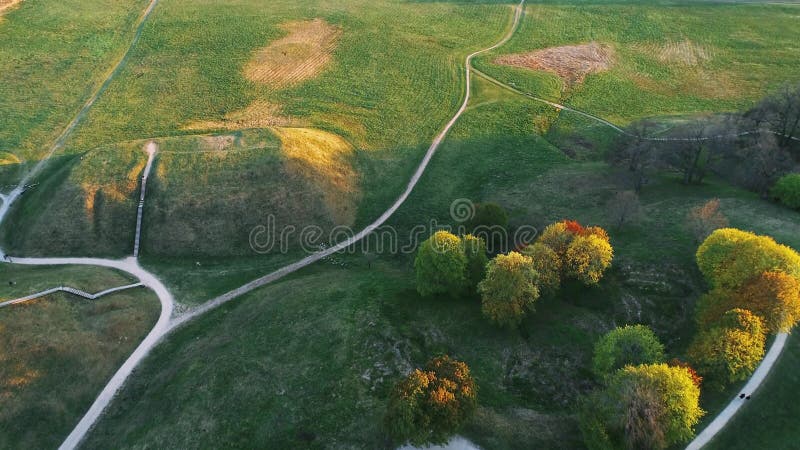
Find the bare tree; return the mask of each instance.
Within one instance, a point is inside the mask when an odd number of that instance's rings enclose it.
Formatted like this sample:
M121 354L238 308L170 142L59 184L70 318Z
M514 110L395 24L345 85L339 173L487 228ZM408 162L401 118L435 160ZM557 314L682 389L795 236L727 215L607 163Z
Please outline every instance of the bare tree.
M641 212L641 204L638 195L633 191L619 191L611 198L607 204L607 210L610 217L618 229L626 224L634 221L640 218Z
M768 196L769 190L780 177L791 171L794 164L793 160L789 152L778 144L779 137L769 132L761 132L753 136L748 144L738 149L738 159L740 163L740 182L746 187L756 192L764 198Z
M744 115L758 125L767 125L771 131L778 135L778 145L783 149L789 149L792 145L794 140L800 136L800 83L794 85L786 84L773 94L765 98L754 108Z
M687 216L687 226L695 238L698 243L704 241L714 230L727 227L729 223L727 219L720 209L720 199L712 199L702 205L692 208Z
M654 124L648 121L641 121L631 126L628 131L634 136L627 138L625 142L620 143L610 155L610 163L620 169L622 178L626 185L638 193L646 183L648 174L656 162L656 147L653 141L645 139L651 135Z

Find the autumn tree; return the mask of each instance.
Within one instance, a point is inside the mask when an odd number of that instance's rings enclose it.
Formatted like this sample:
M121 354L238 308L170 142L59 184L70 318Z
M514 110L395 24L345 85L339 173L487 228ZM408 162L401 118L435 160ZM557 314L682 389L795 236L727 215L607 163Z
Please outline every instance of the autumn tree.
M698 267L712 287L726 289L736 289L752 278L768 271L780 271L800 280L800 256L793 249L777 243L771 238L767 236L759 236L752 233L730 228L722 228L714 231L699 247L696 255Z
M763 319L765 327L767 333L789 332L797 323L800 318L800 281L782 272L775 272L771 271L762 273L745 283L734 295L732 303L735 307L748 309Z
M699 406L700 389L693 381L688 370L662 363L623 367L612 376L606 389L593 396L584 406L580 420L585 442L590 449L663 449L689 441L694 434L694 428L705 413Z
M594 234L576 237L567 250L565 265L570 276L581 281L585 284L590 285L598 284L605 271L611 264L613 256L613 249L608 241Z
M549 247L541 243L537 242L527 246L520 253L531 258L533 263L534 268L538 274L538 286L541 294L553 295L559 289L561 282L561 261L556 253Z
M704 240L715 230L727 227L729 223L725 215L721 212L719 199L712 199L702 205L692 208L687 216L687 226L695 238L698 243Z
M423 370L416 369L394 387L389 398L387 411L384 422L390 435L395 442L400 444L408 442L414 445L443 444L471 417L477 407L476 393L477 387L468 367L465 363L452 359L447 356L442 356L431 359Z
M664 347L650 328L643 325L628 325L623 327L619 327L606 334L595 344L593 362L593 370L598 377L605 378L624 366L655 363L660 363L664 361Z
M613 257L613 250L610 244L608 234L604 229L595 226L585 227L576 221L567 220L550 225L545 228L537 242L550 248L556 255L561 262L560 266L562 273L561 279L570 278L576 279L588 285L597 284L602 277L605 271L611 264Z
M705 329L696 336L688 351L688 356L693 365L701 375L710 381L713 386L721 388L728 384L745 379L750 376L763 357L766 337L762 319L747 310L739 309L734 309L725 313L716 326Z
M482 298L482 312L489 320L498 325L514 327L519 325L527 312L533 309L533 304L540 294L537 284L538 274L534 268L533 260L529 257L516 252L511 252L506 255L499 255L489 262L485 279L477 286Z
M638 195L633 191L622 191L616 193L607 203L606 208L611 219L619 229L626 224L635 221L641 216L641 204Z
M458 294L463 292L467 286L467 259L461 239L449 232L439 231L421 244L415 260L416 282L418 292L423 296L428 296L444 294Z
M786 206L793 209L800 209L800 173L794 173L780 178L771 190L771 196Z

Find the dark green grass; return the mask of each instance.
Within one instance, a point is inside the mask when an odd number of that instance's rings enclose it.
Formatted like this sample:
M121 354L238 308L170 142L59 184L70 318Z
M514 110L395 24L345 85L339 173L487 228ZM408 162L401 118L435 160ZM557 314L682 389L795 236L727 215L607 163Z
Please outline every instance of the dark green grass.
M4 405L0 411L0 448L54 448L59 445L93 402L96 395L156 321L159 309L155 296L148 291L138 289L113 294L96 301L80 299L68 294L59 293L27 303L4 308L0 312L0 393Z

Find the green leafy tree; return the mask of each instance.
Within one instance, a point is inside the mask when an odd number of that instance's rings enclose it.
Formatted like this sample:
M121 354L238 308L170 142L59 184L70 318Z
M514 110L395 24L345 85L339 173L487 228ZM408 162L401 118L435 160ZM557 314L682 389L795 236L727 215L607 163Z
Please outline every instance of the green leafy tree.
M794 173L792 174L786 175L779 179L771 191L773 197L788 207L794 209L800 209L800 173Z
M762 319L747 310L735 309L725 313L717 325L700 332L692 343L688 351L688 356L693 365L702 376L713 386L720 389L729 383L744 380L751 375L763 357L766 338Z
M619 327L604 335L595 345L593 361L593 369L596 375L602 378L607 377L621 368L630 365L660 363L665 361L664 347L650 328L643 325L628 325L623 327Z
M538 274L538 285L541 293L552 295L559 289L561 282L561 261L556 253L549 247L541 243L537 242L527 246L520 252L524 255L532 259L534 268Z
M409 442L415 445L444 444L474 413L477 407L477 386L466 363L452 359L445 355L431 359L423 370L415 370L395 386L389 397L387 412L384 421L387 431L394 441L401 444Z
M582 411L581 426L587 446L592 449L663 449L688 441L694 434L694 428L705 413L699 406L700 389L693 381L688 369L661 363L623 367L612 376L606 389L594 396Z
M465 276L470 288L474 290L480 281L484 278L488 261L486 245L485 241L481 238L468 234L462 238L462 244L466 258L466 272Z
M439 231L422 243L417 253L415 264L417 291L423 296L446 294L456 295L464 292L467 285L466 275L467 271L467 259L461 239L447 231Z
M539 296L539 290L537 286L538 274L534 268L532 259L517 252L511 252L506 255L499 255L489 262L485 279L477 286L482 298L482 312L489 320L498 325L514 327L519 325L528 311L533 309L533 304Z

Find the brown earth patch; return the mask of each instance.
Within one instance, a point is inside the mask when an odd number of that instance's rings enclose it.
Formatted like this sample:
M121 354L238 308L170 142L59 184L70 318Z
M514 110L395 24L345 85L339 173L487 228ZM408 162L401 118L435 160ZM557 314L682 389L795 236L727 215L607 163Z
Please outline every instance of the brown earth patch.
M269 85L278 88L289 86L313 78L330 62L332 52L341 34L341 30L321 19L315 19L310 21L292 22L281 26L288 33L285 37L273 42L256 53L244 69L245 76L252 81Z
M0 16L1 16L6 12L15 6L22 2L22 0L0 0Z
M493 63L498 64L535 70L540 70L554 73L570 85L581 83L587 75L607 70L614 64L614 53L611 47L593 42L586 44L555 47L525 53L508 55L496 58Z
M309 128L275 128L274 132L282 142L282 150L287 159L287 171L301 176L316 186L323 195L325 204L331 216L337 224L350 225L354 222L359 191L357 187L357 174L348 160L354 150L352 146L340 136L320 130Z

